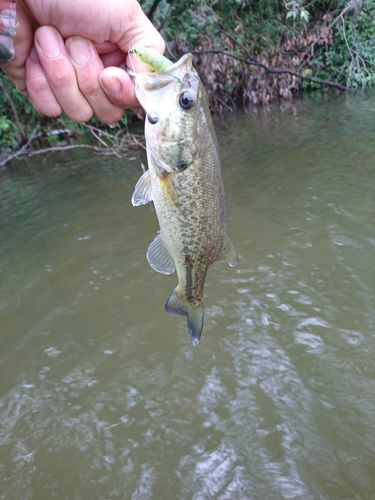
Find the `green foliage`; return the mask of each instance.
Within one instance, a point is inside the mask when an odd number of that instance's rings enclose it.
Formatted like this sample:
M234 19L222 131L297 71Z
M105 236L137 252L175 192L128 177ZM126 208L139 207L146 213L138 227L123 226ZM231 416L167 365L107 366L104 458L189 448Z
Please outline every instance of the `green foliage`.
M342 24L338 31L337 36L340 42L337 46L336 50L341 56L343 69L347 71L348 81L354 87L370 85L375 85L375 6L374 2L367 2L359 14L357 19L353 18Z
M327 19L327 25L331 27L333 33L332 44L324 46L314 46L315 58L312 62L312 67L316 70L314 75L319 78L335 80L349 87L356 88L375 85L375 2L347 2L339 1L330 6L330 13Z
M284 22L285 18L283 4L278 0L228 0L224 2L220 0L161 0L153 17L153 21L166 39L171 40L175 35L186 37L188 43L193 47L198 37L204 33L209 33L218 37L218 30L213 26L218 25L228 32L233 34L240 43L245 40L251 44L251 48L256 48L258 52L263 49L268 50L276 45L279 39L288 29ZM141 5L147 13L154 4L154 0L142 0Z
M152 11L152 20L167 41L179 39L181 47L193 49L207 37L215 48L227 50L242 56L269 57L270 65L286 66L304 76L336 81L355 88L375 85L375 1L355 0L209 0L141 0L141 5L146 13ZM54 119L44 117L38 114L26 98L19 93L5 75L0 70L0 80L8 92L10 101L0 89L0 153L16 149L23 140L30 137L37 126L40 134L52 130L67 127L81 131L87 130L83 124L73 123L64 116ZM126 113L113 132L95 118L88 123L98 129L108 130L117 137L127 134L132 114ZM246 79L241 81L237 76L240 72L237 67L238 74L221 77L226 92L241 93L240 85L246 85ZM322 88L319 84L302 80L300 88L314 90ZM10 100L14 103L23 131L17 126ZM58 135L49 136L49 142L58 141ZM325 37L320 36L323 30L327 31Z
M12 122L11 121L7 116L3 115L4 116L0 116L0 137L3 132L7 132L10 128L12 126Z
M290 10L287 11L286 15L286 19L291 18L295 20L299 17L300 19L305 21L308 22L310 16L309 12L298 4L296 4L296 6ZM293 5L295 5L294 3L293 1Z
M15 117L9 100L3 91L0 90L0 107L2 114L0 117L0 141L1 149L4 150L15 148L20 141L22 136L22 132L15 123ZM34 108L32 107L27 98L18 92L10 80L0 71L0 79L13 103L19 116L26 135L32 131L36 126L39 120L38 115Z
M63 129L76 130L82 135L88 133L87 127L82 123L73 122L64 114L56 118L50 118L39 114L31 104L28 99L18 92L11 81L0 70L0 80L9 96L17 113L23 131L17 126L13 110L10 102L5 93L0 90L0 158L2 153L10 153L15 151L23 143L32 136L36 129L39 137L43 137L43 143L44 147L53 146L61 140L61 134L49 132ZM101 122L95 116L87 123L99 129L109 130L111 134L115 133L119 138L127 134L132 112L128 111L118 123L113 131ZM33 147L38 146L34 142Z

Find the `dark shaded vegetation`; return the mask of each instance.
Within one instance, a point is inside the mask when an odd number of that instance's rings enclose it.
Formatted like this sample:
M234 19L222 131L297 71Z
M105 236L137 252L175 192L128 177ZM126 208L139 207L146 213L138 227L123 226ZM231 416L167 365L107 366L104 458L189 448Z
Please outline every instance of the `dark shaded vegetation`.
M238 107L252 107L282 100L290 100L304 92L323 92L330 89L340 92L375 85L375 2L365 2L361 0L318 0L314 1L246 0L207 1L203 0L141 0L142 6L167 41L167 55L174 61L187 51L195 53L196 66L209 94L211 109L215 112L232 111ZM76 138L89 130L94 138L96 151L121 155L134 142L128 132L128 126L134 115L129 111L113 131L93 118L87 126L73 123L63 117L52 119L40 116L1 73L0 86L0 165L5 163L11 156L46 147L61 147L56 144L61 139Z

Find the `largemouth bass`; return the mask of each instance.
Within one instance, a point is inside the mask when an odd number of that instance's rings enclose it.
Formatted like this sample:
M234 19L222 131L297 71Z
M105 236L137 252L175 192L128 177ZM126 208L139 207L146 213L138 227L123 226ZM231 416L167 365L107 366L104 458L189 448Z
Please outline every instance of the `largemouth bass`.
M145 132L148 168L136 185L132 200L134 207L153 201L161 230L148 248L147 259L152 268L161 273L170 274L177 270L178 285L170 296L165 306L167 313L186 315L188 331L194 345L198 344L202 333L204 313L203 293L208 267L216 261L225 260L232 266L238 264L238 256L226 233L226 222L224 192L219 160L217 140L208 106L205 90L197 73L193 66L191 54L185 54L179 61L165 68L163 60L163 70L151 73L138 73L130 72L136 96L146 113ZM156 61L152 67L158 68Z

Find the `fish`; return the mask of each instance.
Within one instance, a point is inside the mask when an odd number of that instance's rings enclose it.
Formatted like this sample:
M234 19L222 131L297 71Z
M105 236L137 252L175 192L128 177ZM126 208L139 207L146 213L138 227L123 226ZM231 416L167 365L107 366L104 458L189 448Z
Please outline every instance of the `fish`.
M185 54L174 64L166 65L164 58L159 66L158 60L142 52L144 63L152 60L152 68L160 71L135 73L129 70L136 97L146 113L144 129L148 167L136 184L132 199L133 206L139 206L153 201L160 229L148 248L146 256L151 267L159 273L170 274L177 270L178 284L165 304L165 309L168 313L186 316L188 333L194 346L198 345L203 330L204 310L204 287L208 269L215 261L225 260L233 267L239 262L239 258L227 234L224 189L220 164L218 144L208 104L206 92L199 76L193 65L193 55ZM129 52L137 55L136 50Z

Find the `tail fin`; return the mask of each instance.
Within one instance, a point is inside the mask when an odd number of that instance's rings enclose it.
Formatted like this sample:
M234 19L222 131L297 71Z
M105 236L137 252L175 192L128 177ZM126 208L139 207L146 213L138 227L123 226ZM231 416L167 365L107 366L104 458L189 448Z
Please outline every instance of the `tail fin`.
M203 327L204 309L203 301L199 306L194 307L186 300L180 297L177 292L177 287L170 296L165 306L165 309L168 313L187 316L187 321L188 331L194 346L198 345L202 332Z

